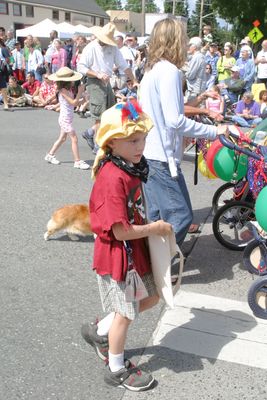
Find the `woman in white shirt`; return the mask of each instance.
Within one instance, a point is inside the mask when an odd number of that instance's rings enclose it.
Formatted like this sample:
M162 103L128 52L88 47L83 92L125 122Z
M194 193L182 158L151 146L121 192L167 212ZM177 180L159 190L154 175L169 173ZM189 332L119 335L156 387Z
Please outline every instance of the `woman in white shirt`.
M38 81L42 82L42 76L38 71L38 67L39 67L43 66L44 58L40 50L37 49L32 46L30 46L29 49L28 66L27 70L29 71L33 71L35 75L35 79L39 80Z
M182 74L181 68L185 62L187 54L187 45L188 41L185 26L178 20L167 18L156 23L152 32L149 44L147 70L141 82L140 97L142 108L151 118L154 125L147 138L144 154L148 161L150 170L148 181L145 186L145 191L148 207L149 218L153 221L162 219L172 224L178 245L182 244L192 220L193 214L190 199L184 178L180 168L183 150L183 137L203 137L214 140L217 134L226 132L226 127L216 127L198 123L185 117L184 112L184 99L182 89Z

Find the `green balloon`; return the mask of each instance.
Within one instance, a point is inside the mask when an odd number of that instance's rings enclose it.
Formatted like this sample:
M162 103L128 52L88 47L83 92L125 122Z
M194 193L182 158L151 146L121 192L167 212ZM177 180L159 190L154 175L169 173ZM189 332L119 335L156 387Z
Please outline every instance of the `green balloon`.
M223 147L215 156L213 166L217 176L225 181L231 181L232 179L239 180L245 176L247 172L247 165L248 161L246 155L242 154L239 157L237 168L236 167L236 157L238 157L233 150L226 147Z
M258 196L255 204L255 208L256 218L259 224L263 230L267 232L267 186L265 186L260 192Z

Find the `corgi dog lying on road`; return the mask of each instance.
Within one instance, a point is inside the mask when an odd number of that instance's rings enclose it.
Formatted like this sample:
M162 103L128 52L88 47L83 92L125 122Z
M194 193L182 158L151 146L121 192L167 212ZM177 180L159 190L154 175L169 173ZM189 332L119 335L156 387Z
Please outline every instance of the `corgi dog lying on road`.
M61 231L65 231L71 240L79 240L78 235L82 236L93 235L91 230L89 209L88 205L82 204L74 204L72 205L66 205L58 209L53 213L51 218L47 224L47 230L44 235L44 239L47 240L53 235L57 232Z

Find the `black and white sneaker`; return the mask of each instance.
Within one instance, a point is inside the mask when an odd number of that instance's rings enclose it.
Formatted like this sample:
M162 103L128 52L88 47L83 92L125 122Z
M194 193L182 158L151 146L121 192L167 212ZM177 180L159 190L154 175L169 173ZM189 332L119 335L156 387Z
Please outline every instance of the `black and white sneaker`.
M88 323L83 325L81 329L81 334L85 341L91 345L94 349L99 358L104 361L107 361L108 357L109 344L108 341L108 336L101 336L97 334L97 323Z
M140 370L129 361L131 360L125 360L125 367L120 370L116 372L111 372L109 366L107 366L104 377L104 380L108 385L118 387L125 388L131 391L135 391L136 392L149 390L153 385L155 381L153 377L149 374Z

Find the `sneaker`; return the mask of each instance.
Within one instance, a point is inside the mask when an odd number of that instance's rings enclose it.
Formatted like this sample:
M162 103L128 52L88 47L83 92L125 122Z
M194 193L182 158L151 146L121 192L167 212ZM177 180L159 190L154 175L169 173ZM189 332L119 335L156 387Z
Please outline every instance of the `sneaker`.
M86 140L89 147L93 150L95 146L94 139L94 130L90 128L90 129L87 130L82 133L82 137Z
M138 391L143 391L147 390L151 388L155 380L151 375L147 373L142 371L136 367L128 360L126 360L124 368L116 372L111 372L110 368L107 366L104 377L104 380L108 385L125 388L131 391L140 392Z
M97 323L91 322L93 323L88 323L83 325L81 329L81 334L85 341L91 345L94 349L96 353L101 360L106 361L108 358L108 353L109 347L108 340L108 336L101 336L97 334Z
M81 160L77 161L75 161L74 164L74 168L76 168L84 170L88 170L90 167L85 161Z
M45 160L52 164L57 165L61 164L60 163L60 161L56 159L55 155L48 154L45 156Z

